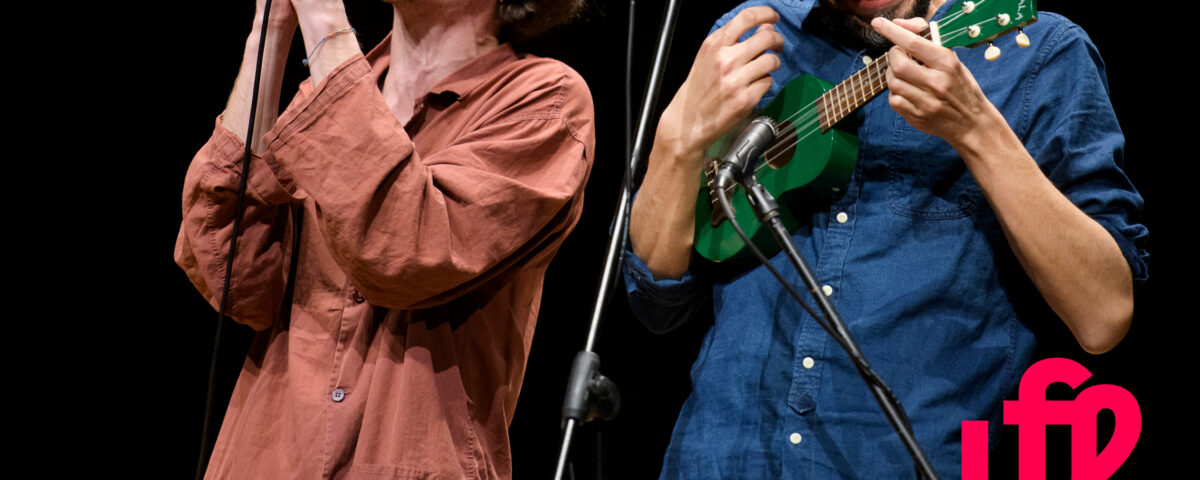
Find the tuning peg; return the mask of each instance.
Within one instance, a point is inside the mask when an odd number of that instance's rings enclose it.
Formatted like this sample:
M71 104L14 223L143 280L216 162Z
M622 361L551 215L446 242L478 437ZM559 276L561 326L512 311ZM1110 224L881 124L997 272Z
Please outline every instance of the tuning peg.
M963 12L969 14L973 12L976 6L976 2L972 1L964 1L963 4Z
M1019 47L1024 48L1030 46L1030 40L1028 36L1021 30L1016 37L1016 42Z
M989 61L993 61L997 59L1001 54L1001 50L989 41L989 45L984 54L985 58Z
M981 31L980 27L976 25L972 25L967 28L969 38L974 38L980 36Z
M1011 19L1009 14L999 14L997 16L998 26L1005 26L1009 24Z

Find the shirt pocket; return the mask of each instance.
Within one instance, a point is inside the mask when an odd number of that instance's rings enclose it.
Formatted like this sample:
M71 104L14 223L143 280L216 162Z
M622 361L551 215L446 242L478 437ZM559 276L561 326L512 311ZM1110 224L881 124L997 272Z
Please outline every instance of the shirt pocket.
M896 214L917 219L932 220L942 220L968 217L974 214L984 202L981 190L959 155L944 140L919 131L897 114L887 161L889 180L888 206L891 211Z

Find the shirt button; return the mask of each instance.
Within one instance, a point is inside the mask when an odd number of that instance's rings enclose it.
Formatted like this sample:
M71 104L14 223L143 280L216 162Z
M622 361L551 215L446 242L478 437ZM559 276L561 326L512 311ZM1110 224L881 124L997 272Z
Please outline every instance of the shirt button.
M364 302L365 298L355 289L356 290L352 290L352 295L351 293L352 298L355 303L360 304Z
M864 65L868 65L872 63L873 59L869 56L864 55L862 58L862 63L863 61Z
M836 221L839 223L846 223L848 220L848 214L844 212L839 212L836 216Z
M813 368L815 364L815 360L811 357L806 357L802 359L802 364L805 369L809 369Z
M827 296L831 296L833 293L833 288L829 285L825 285L821 287L823 293Z
M789 438L790 442L794 445L797 445L801 443L802 439L802 437L800 433L792 433Z
M345 391L341 388L336 388L331 392L331 397L334 402L341 402L345 397Z

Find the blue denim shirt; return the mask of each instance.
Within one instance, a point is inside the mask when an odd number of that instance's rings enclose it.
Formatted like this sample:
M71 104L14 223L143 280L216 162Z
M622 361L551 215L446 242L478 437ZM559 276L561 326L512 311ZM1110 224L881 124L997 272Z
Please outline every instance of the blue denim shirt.
M941 474L952 479L960 474L960 421L990 420L993 437L1001 423L1000 403L1029 364L1034 345L1033 322L1061 322L1045 304L1014 257L995 216L963 161L947 143L913 128L889 107L884 93L859 110L859 158L845 193L814 213L792 236L874 367L896 393L911 418L918 439ZM641 259L631 254L624 265L629 299L640 319L652 330L666 331L690 317L711 293L714 318L691 372L693 391L682 408L664 462L662 478L912 478L915 470L908 454L843 351L780 287L764 267L693 269L680 280L654 281ZM956 51L1050 179L1070 200L1112 233L1138 282L1146 278L1145 228L1137 223L1143 201L1121 169L1123 137L1109 101L1103 63L1084 31L1062 17L1042 11L1038 22L1024 29L1033 46L1019 49L1010 37L996 40L1005 53L996 62L985 61L982 49ZM864 66L863 54L802 30L814 0L749 1L719 20L718 27L746 6L770 4L783 16L777 27L787 40L773 87L761 104L765 106L790 78L806 73L837 83ZM804 285L782 254L771 261L795 285ZM952 0L934 15L941 18Z

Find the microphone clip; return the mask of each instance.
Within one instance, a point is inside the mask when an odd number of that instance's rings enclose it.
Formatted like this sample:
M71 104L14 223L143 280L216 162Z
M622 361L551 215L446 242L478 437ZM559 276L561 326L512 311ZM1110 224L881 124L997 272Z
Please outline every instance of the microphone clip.
M737 138L729 150L719 161L716 171L715 187L725 191L735 183L741 184L747 175L752 176L757 165L757 160L762 154L774 141L778 133L773 121L769 117L761 116L752 121Z

